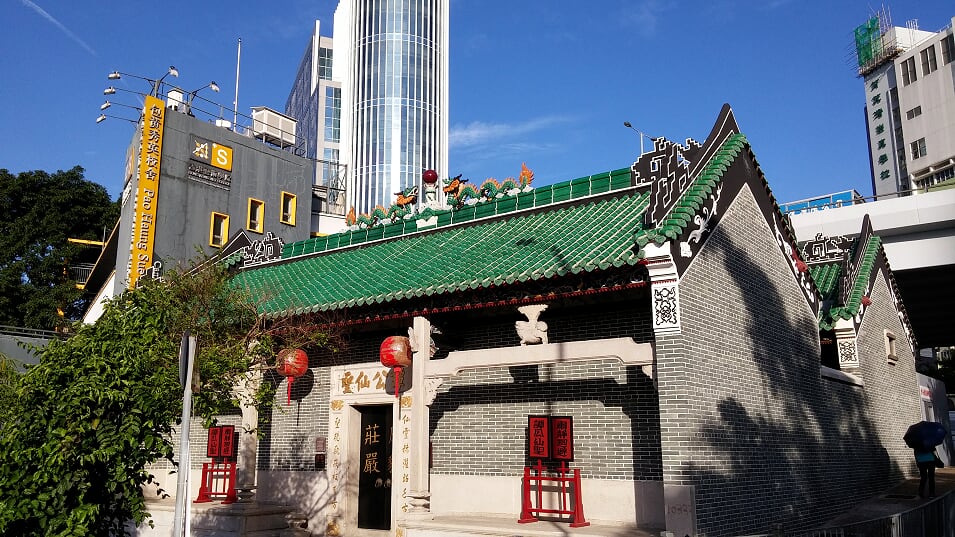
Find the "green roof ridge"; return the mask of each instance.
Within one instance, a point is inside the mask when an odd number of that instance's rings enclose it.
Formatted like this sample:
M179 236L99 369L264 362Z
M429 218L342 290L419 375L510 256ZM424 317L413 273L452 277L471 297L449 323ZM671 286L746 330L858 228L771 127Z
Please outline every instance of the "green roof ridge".
M859 313L866 288L881 247L882 241L879 236L872 235L868 240L860 260L858 273L852 284L851 290L847 293L848 299L845 304L830 308L827 313L820 316L820 327L824 330L831 330L840 319L847 320L852 318ZM863 247L863 244L856 247Z
M681 235L705 201L721 181L725 172L748 144L745 134L737 133L728 137L722 145L676 202L661 224L654 228L646 228L638 230L635 235L635 239L640 249L640 258L644 255L643 248L652 241L660 246L668 240L674 240Z
M577 178L510 195L506 194L500 197L455 209L424 209L413 218L384 223L373 227L345 231L285 244L281 253L282 259L358 245L372 241L402 236L414 232L440 228L480 218L496 216L533 208L537 208L631 187L630 168L628 167ZM420 230L418 222L437 216L438 222L434 225L422 225ZM550 192L547 202L538 203L537 196ZM460 217L455 219L455 213Z

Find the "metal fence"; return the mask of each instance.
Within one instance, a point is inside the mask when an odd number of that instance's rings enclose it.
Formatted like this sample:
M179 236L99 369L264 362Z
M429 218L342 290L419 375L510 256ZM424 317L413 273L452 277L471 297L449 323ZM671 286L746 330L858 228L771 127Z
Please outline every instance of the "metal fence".
M839 527L823 528L813 530L785 531L781 529L767 534L753 535L745 537L955 537L955 495L946 494L941 497L904 512L889 516Z

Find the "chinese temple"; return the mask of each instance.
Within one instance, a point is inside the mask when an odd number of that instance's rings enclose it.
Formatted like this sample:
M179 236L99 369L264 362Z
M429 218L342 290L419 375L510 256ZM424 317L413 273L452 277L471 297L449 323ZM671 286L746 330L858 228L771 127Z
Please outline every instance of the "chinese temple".
M859 237L820 238L800 246L776 203L750 144L726 104L706 140L680 143L661 138L630 167L537 188L527 167L519 178L477 185L459 177L440 182L426 176L420 188L429 201L416 211L400 206L350 218L347 231L283 245L280 255L237 271L234 282L250 291L267 317L312 316L340 335L337 349L307 349L307 367L295 378L268 371L262 379L277 386L276 409L242 444L254 444L256 467L249 475L259 500L294 505L314 535L479 535L481 523L554 521L577 529L589 524L640 531L712 536L766 533L777 523L788 529L810 528L851 507L852 499L877 494L915 471L909 450L900 440L907 426L921 419L911 329L878 238L864 228ZM434 204L434 189L443 187L448 205Z

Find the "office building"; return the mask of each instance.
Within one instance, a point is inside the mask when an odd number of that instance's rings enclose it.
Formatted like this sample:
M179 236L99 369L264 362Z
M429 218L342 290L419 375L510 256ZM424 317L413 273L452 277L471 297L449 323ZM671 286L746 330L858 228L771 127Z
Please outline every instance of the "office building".
M327 162L322 167L332 167L338 158L338 173L344 173L346 204L358 213L368 213L378 205L388 207L393 203L396 193L420 184L423 170L434 169L441 178L448 176L448 49L449 1L397 0L386 3L367 0L342 0L336 9L331 49L327 37L320 36L318 22L298 72L286 111L302 124L308 147L307 153ZM340 87L340 129L334 105ZM331 63L331 80L326 80L328 63Z
M855 30L855 43L858 61L858 72L865 82L865 115L874 195L878 197L922 192L955 177L955 45L952 24L937 32L920 31L916 21L909 21L905 27L893 27L887 12L881 12Z
M146 95L144 109L126 153L126 170L120 217L83 286L92 299L83 321L94 322L101 314L104 301L136 285L140 279L159 278L170 269L185 267L200 254L208 256L235 254L239 265L251 265L279 255L284 243L304 240L311 236L308 217L315 163L290 151L294 144L294 125L286 125L287 117L263 107L253 108L253 126L240 135L227 120L207 121L194 117L194 108L183 106L181 90L169 90L165 102L153 95Z
M341 83L332 80L332 68L333 54L332 37L320 36L320 21L315 21L314 31L302 58L285 107L285 114L296 119L299 142L297 148L298 153L316 162L311 215L311 229L313 234L324 234L336 232L344 226L345 206L345 180L347 169L340 157L341 127Z

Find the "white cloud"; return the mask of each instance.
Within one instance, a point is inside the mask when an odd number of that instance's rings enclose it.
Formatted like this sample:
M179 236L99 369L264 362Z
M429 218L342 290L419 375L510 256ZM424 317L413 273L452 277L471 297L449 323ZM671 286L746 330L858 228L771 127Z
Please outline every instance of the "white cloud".
M39 6L29 0L21 0L22 3L33 10L42 17L57 27L78 44L93 56L96 56L96 52L86 43L51 15Z
M507 140L513 140L527 134L543 130L558 124L570 121L570 117L552 116L545 116L518 123L490 123L479 121L475 121L465 125L459 125L451 127L449 135L449 148L454 149L460 149L471 148L479 146L504 144Z
M632 26L636 33L646 38L652 37L656 34L658 22L661 14L667 8L664 4L657 0L645 0L630 6L622 18L625 23Z

